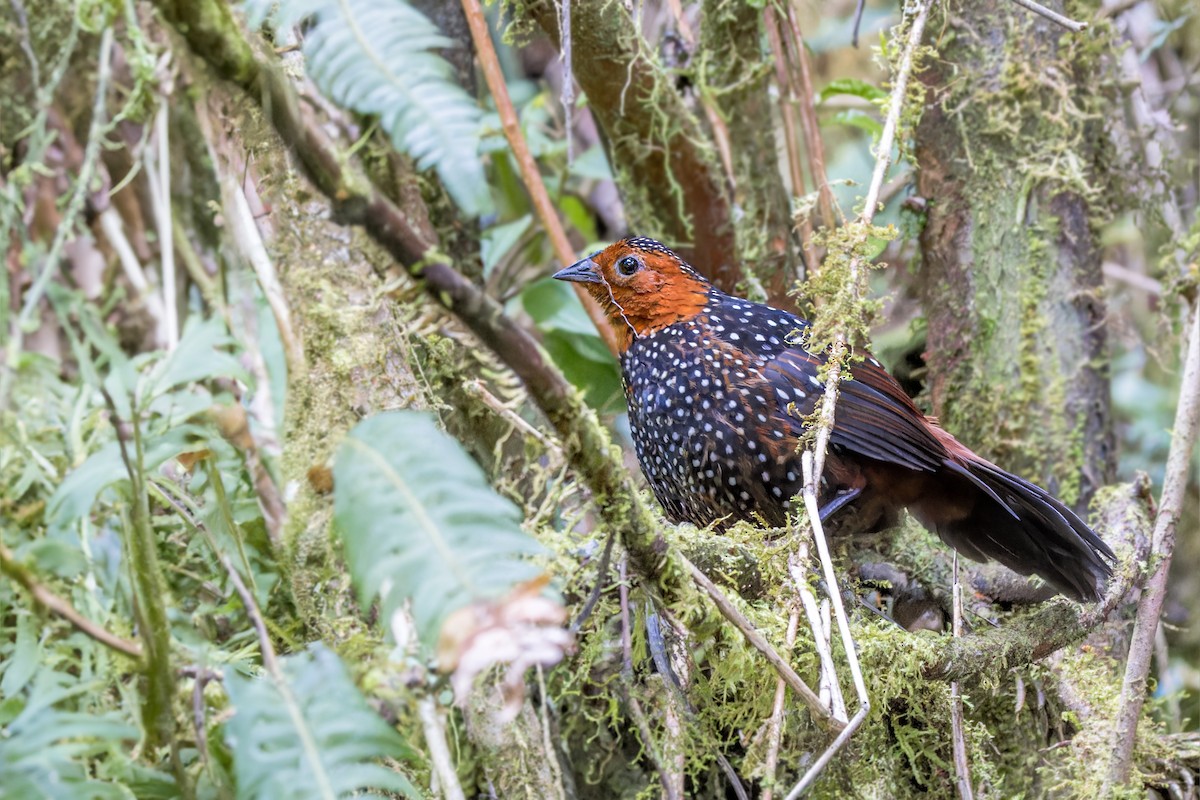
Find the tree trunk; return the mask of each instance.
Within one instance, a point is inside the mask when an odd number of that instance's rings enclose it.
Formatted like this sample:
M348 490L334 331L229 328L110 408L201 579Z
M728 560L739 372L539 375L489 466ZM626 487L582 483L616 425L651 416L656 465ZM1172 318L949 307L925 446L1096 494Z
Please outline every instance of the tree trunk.
M1102 113L1114 91L1102 53L1112 52L1102 32L1077 37L1007 1L972 4L969 14L950 14L930 28L945 31L938 57L923 74L930 101L915 132L918 193L928 200L928 217L920 240L923 258L919 279L928 321L929 389L935 414L983 454L1045 485L1067 502L1081 507L1115 472L1101 262L1095 227L1107 220L1110 203L1103 189L1114 183Z

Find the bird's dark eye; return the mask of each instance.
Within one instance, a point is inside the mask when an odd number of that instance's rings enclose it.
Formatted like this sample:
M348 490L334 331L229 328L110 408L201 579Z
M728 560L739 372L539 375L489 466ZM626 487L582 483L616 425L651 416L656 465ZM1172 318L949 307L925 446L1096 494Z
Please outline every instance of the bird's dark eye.
M617 268L620 274L627 276L633 275L641 266L640 260L635 256L630 255L622 258L617 262Z

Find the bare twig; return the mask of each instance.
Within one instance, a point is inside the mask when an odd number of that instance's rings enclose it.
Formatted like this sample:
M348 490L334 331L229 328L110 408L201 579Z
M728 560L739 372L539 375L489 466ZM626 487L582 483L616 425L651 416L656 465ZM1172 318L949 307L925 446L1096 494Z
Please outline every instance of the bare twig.
M464 383L463 387L468 393L477 397L489 408L527 436L532 438L539 442L556 462L561 462L563 458L562 450L556 443L524 419L511 408L489 391L480 379L472 379Z
M1139 602L1113 733L1113 748L1103 795L1108 796L1116 787L1128 781L1137 731L1145 698L1146 684L1155 637L1166 593L1168 575L1176 542L1176 529L1185 498L1191 455L1196 441L1198 418L1200 414L1200 303L1195 303L1191 311L1178 402L1164 480L1152 537L1152 553L1157 560Z
M40 88L41 83L39 62L32 45L27 16L23 3L19 0L9 0L14 12L22 34L19 45L30 63L30 73L32 85Z
M787 29L792 33L788 40L791 52L791 61L795 67L797 79L793 85L797 91L801 126L804 134L809 170L817 195L822 224L830 230L835 226L835 207L832 193L828 180L824 150L815 108L815 98L808 55L796 14L795 1L787 3L786 14Z
M155 191L150 194L157 199L154 208L160 244L161 259L162 301L164 313L165 343L168 350L172 350L177 346L179 338L179 324L177 312L177 297L173 235L171 191L171 161L169 143L169 98L171 87L169 78L166 83L154 124L157 135L157 149L158 179Z
M137 256L125 232L121 216L114 207L110 206L99 213L98 219L102 232L115 253L127 279L137 293L138 298L143 302L146 313L153 320L155 327L154 341L156 346L168 345L167 330L161 296L155 293Z
M508 92L501 68L479 0L461 0L483 74L496 104L506 138L509 144L537 215L549 237L558 259L565 265L573 263L577 258L547 191L537 166L525 140L518 117ZM603 311L580 284L572 284L590 318L611 352L618 353L616 337Z
M1078 22L1062 15L1033 0L1012 0L1017 4L1065 28L1074 32L1080 32L1088 28L1088 23L1084 22Z
M427 692L418 702L418 711L431 763L441 785L441 791L446 800L465 800L465 794L458 780L452 756L448 745L444 726L437 708L436 699Z
M870 703L858 659L856 647L851 632L836 579L836 575L821 521L817 498L818 474L814 468L813 454L806 450L802 456L804 484L803 497L830 597L851 676L859 702L859 708L835 739L809 768L785 799L794 800L804 794L828 764L865 720L870 710Z
M779 751L782 739L783 716L785 704L787 684L781 676L777 682L771 717L768 722L768 747L764 762L764 787L761 800L774 800L774 786L778 765ZM799 608L793 607L789 615L788 625L785 636L785 642L790 652L798 634Z
M775 65L779 110L784 129L783 133L789 176L794 196L805 195L806 184L798 148L798 125L791 77L786 65L786 55L773 6L769 3L764 10L764 25ZM808 269L815 269L818 261L817 251L812 242L813 230L810 215L805 212L797 221L804 254L804 261Z
M814 634L814 642L821 666L820 695L836 719L840 720L844 723L848 721L844 698L837 680L831 647L831 627L819 608L815 597L809 587L804 573L808 561L807 542L800 544L800 552L789 559L790 572L810 627Z
M1162 282L1115 262L1105 261L1102 265L1102 271L1107 278L1122 282L1133 288L1155 297L1160 297L1163 291Z
M223 202L233 238L236 246L253 270L273 315L284 350L289 380L302 380L307 371L306 360L302 344L292 322L289 307L273 261L268 253L239 179L227 170L223 170L220 179Z
M870 705L849 626L820 518L818 492L833 423L841 374L848 351L847 336L844 329L835 336L829 359L825 390L816 427L816 436L812 450L804 453L802 460L804 475L803 498L824 574L860 707L841 733L809 769L787 796L791 800L803 794L869 713ZM886 175L913 66L915 52L921 40L930 5L923 2L916 5L906 44L891 92L889 110L876 152L876 162L863 210L857 222L865 228L873 219ZM858 256L853 256L849 266L848 287L852 301L859 299L864 264Z
M950 685L951 718L952 740L957 792L960 800L973 800L973 792L964 731L963 703L958 682L953 680ZM953 558L953 614L952 633L954 637L962 637L963 606L962 601L962 586L959 579L958 554L955 550Z
M778 652L705 574L684 557L679 557L696 584L709 596L723 616L737 627L749 644L762 653L783 679L800 697L814 715L833 730L841 731L845 724L834 719L819 697L781 656Z
M27 591L36 603L52 613L64 619L81 632L109 648L140 661L143 655L142 646L136 642L120 637L84 616L66 599L58 595L39 582L33 574L16 560L13 553L4 545L0 543L0 571Z
M608 578L608 573L611 556L616 537L615 532L609 532L596 572L595 584L583 608L569 626L569 630L573 633L577 633L590 616L601 596Z

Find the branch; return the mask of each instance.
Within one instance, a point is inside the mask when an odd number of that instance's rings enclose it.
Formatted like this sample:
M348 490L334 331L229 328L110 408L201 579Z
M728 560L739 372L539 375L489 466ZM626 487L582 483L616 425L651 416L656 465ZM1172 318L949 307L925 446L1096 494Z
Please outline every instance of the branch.
M644 43L629 14L604 2L571 3L571 48L574 74L588 98L591 111L605 134L606 147L634 225L662 224L663 232L641 231L674 244L692 265L726 291L734 291L742 276L736 252L731 203L724 189L724 178L700 125L675 88L673 77L657 67L644 52ZM535 0L524 4L525 11L557 45L561 37L557 1Z
M79 631L113 650L140 661L144 652L138 643L118 636L81 614L69 601L53 592L38 581L31 571L16 561L14 553L0 543L0 571L25 589L37 604L66 620Z
M1145 698L1146 682L1160 616L1166 595L1168 578L1176 541L1176 529L1186 496L1191 455L1197 436L1197 426L1200 415L1200 303L1194 303L1187 341L1184 367L1162 492L1154 525L1152 552L1158 559L1138 606L1114 728L1113 752L1103 794L1108 797L1113 787L1128 781L1137 731Z
M537 215L549 237L557 258L564 266L576 261L575 253L551 201L540 173L523 134L517 114L510 98L501 68L479 0L462 0L462 5L485 79L495 102L504 132ZM571 283L573 288L604 342L615 356L618 352L616 336L603 311L581 284Z
M499 305L452 267L417 226L412 217L374 187L337 148L318 123L305 117L292 85L275 63L259 62L235 24L227 6L214 0L155 0L162 14L185 38L195 54L206 60L219 76L243 88L251 100L260 104L283 141L291 148L311 182L328 198L336 218L345 224L359 224L419 281L432 298L452 312L523 381L531 396L558 434L568 461L592 493L600 519L611 530L618 531L638 571L661 589L686 595L691 591L636 490L622 461L593 410L583 403L579 394L549 362L531 334L505 314Z
M970 682L997 671L1034 662L1061 648L1081 639L1106 620L1113 610L1123 601L1142 575L1141 567L1150 553L1148 507L1143 484L1135 482L1103 504L1096 512L1096 530L1120 554L1120 566L1101 605L1085 606L1060 598L1045 606L1032 615L1006 622L1004 626L941 641L935 655L923 666L923 674L930 679Z
M1080 32L1088 28L1088 22L1078 22L1056 12L1032 0L1012 0L1017 4L1073 32Z
M724 617L734 624L743 635L747 642L762 653L784 681L796 692L816 717L826 723L832 730L841 731L845 723L835 719L820 698L779 654L776 650L733 605L729 600L707 576L685 558L680 557L695 583L705 591Z

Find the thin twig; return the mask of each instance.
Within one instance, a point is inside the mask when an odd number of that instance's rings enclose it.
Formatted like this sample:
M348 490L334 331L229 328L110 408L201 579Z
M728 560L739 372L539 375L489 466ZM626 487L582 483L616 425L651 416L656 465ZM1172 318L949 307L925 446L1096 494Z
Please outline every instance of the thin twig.
M809 768L785 799L794 800L804 794L828 764L865 720L870 710L870 703L858 658L856 646L853 639L836 579L836 575L821 521L817 498L818 473L814 470L814 459L811 451L805 451L802 456L802 464L804 483L803 498L832 604L848 666L859 703L859 708L836 738Z
M81 632L109 648L140 661L143 655L142 647L136 642L122 638L84 616L66 599L58 595L39 582L33 574L16 560L14 554L4 545L0 543L0 571L27 591L36 603L52 613L64 619Z
M32 85L40 89L41 82L39 61L33 48L31 38L26 11L21 0L9 0L17 19L22 35L20 41L20 46L30 63L30 73Z
M509 95L503 74L479 0L461 0L481 69L497 107L502 126L536 213L548 235L557 257L564 265L573 263L577 258L547 191L537 166L525 140L518 117ZM582 286L572 284L601 337L614 354L618 353L616 337L603 311Z
M447 742L445 729L438 711L435 698L428 693L418 701L418 712L433 769L441 784L441 790L446 800L465 800L465 794L458 780L452 756Z
M743 635L749 644L762 653L779 674L800 697L814 715L831 729L840 731L845 726L841 721L834 719L819 697L781 656L778 652L741 612L737 610L730 601L708 577L685 557L680 556L681 563L689 572L694 582L709 596L723 616L731 622Z
M561 448L554 441L528 422L488 390L481 379L473 379L465 382L462 387L469 393L480 399L485 405L527 436L532 438L539 442L555 462L554 467L563 461L563 454Z
M950 709L953 751L957 790L960 800L973 800L973 791L964 731L964 720L963 703L958 681L952 681L950 685ZM959 639L962 635L963 606L962 599L962 586L959 578L958 553L954 551L953 559L952 610L952 635Z
M173 238L171 190L171 162L169 142L169 108L168 97L171 87L168 77L154 124L157 135L158 182L151 196L156 198L154 209L160 244L161 272L162 284L163 323L165 328L165 345L168 350L174 350L179 341L179 325L177 311L177 295ZM154 152L150 148L147 153Z
M154 290L125 232L123 223L119 213L110 205L98 214L100 228L116 255L124 274L142 302L146 313L154 323L154 344L159 347L167 345L167 332L162 299ZM153 172L147 167L153 185Z
M786 698L787 684L781 676L777 682L771 717L768 723L768 743L767 752L764 762L764 787L761 800L774 800L774 786L777 772L779 752L782 740L783 716ZM785 636L785 641L789 652L794 644L798 633L799 609L794 606L791 611Z
M810 175L817 192L818 206L822 223L828 229L832 229L836 223L832 191L828 181L824 148L815 108L815 96L807 51L797 19L794 0L787 4L785 18L790 30L791 60L796 69L797 79L794 85L797 91L801 126L804 135Z
M826 622L813 594L808 585L804 572L808 559L807 542L800 544L801 552L790 560L789 569L808 622L814 634L814 641L821 667L821 684L819 688L823 701L828 700L827 706L835 718L844 722L848 721L844 698L837 681L831 646L831 626Z
M607 581L609 565L616 536L614 532L609 532L596 572L595 584L585 604L568 629L573 633L577 633L592 613L601 596Z
M1139 720L1141 716L1154 641L1166 595L1168 574L1175 548L1177 524L1185 501L1191 456L1196 441L1198 418L1200 414L1200 303L1194 303L1188 333L1178 402L1164 480L1152 537L1152 554L1157 560L1139 602L1113 732L1112 756L1102 796L1109 796L1116 787L1128 781Z
M1075 21L1052 10L1043 5L1032 0L1012 0L1019 5L1065 28L1074 32L1080 32L1088 28L1088 23Z
M870 704L820 518L818 495L826 453L833 427L839 382L848 350L847 336L844 329L836 335L829 358L825 390L820 409L813 448L803 454L803 498L824 574L860 707L839 735L814 763L787 796L787 800L793 800L803 794L858 727L862 724L870 710ZM919 3L915 10L906 44L891 92L889 110L876 152L876 161L865 204L858 221L864 228L872 222L888 168L917 48L920 44L931 3ZM861 279L864 265L858 256L850 260L848 281L851 300L857 301L862 290Z
M285 293L251 210L239 178L225 170L220 179L223 202L235 246L252 268L273 315L284 350L289 382L302 380L307 371L304 349L293 324Z
M792 87L791 76L786 66L786 54L781 38L774 8L769 3L764 10L764 25L775 65L779 111L784 128L783 135L789 175L794 196L805 195L806 185L798 147L798 122L796 118L795 93ZM806 212L796 220L800 236L805 265L810 270L815 269L818 262L817 251L812 241L813 233L811 216Z

